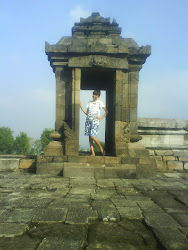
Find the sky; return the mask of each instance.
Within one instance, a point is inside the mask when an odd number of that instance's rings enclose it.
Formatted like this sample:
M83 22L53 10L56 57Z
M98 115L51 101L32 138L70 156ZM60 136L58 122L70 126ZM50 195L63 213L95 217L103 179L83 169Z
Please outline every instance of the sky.
M71 29L75 22L79 22L80 17L86 18L93 12L98 12L105 18L110 17L112 22L114 17L122 30L122 37L133 38L139 46L150 44L152 47L152 54L147 60L140 72L138 106L138 117L155 118L184 119L188 120L188 33L187 29L188 25L188 0L118 0L114 1L108 0L73 0L69 1L61 0L0 0L0 30L1 34L0 45L1 59L0 64L0 127L4 126L9 127L13 130L16 137L21 131L25 132L31 137L35 139L40 138L42 131L46 128L54 128L55 120L55 77L45 53L45 41L51 44L55 44L64 36L71 36ZM81 98L85 100L85 96L82 92ZM101 99L105 102L105 95Z

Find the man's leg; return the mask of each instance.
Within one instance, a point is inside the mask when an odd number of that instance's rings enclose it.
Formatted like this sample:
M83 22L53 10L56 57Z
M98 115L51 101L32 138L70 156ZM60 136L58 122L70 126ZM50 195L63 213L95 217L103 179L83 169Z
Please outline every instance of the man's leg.
M95 142L99 148L102 154L103 154L103 149L98 139L96 138L98 137L95 137L91 136L92 141L96 141Z
M91 150L91 155L94 156L95 156L95 154L93 146L93 140L91 136L89 136L89 142Z

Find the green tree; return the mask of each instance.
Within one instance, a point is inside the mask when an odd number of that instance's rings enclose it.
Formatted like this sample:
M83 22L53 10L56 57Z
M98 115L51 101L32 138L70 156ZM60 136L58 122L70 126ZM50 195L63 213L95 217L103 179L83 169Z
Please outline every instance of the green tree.
M50 138L50 134L51 134L56 130L52 129L49 129L45 128L42 133L40 138L41 142L41 147L43 152L44 150L44 148L48 145L50 141L54 141L52 140L54 139Z
M10 128L6 127L0 127L0 154L11 154L13 151L13 147L14 141L13 132Z
M37 155L41 154L42 153L42 149L41 140L39 139L33 140L32 138L31 145L30 154Z
M31 149L30 139L26 133L25 132L21 132L16 138L14 142L14 147L16 155L17 154L24 154L22 155L30 154L30 147Z

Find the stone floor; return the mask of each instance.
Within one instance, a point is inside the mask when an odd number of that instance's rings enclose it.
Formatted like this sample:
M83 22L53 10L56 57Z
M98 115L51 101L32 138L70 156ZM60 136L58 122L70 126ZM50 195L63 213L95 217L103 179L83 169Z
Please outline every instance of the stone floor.
M188 174L174 173L158 174L156 178L151 179L116 179L72 178L52 177L27 173L19 171L15 172L0 172L0 249L6 250L39 249L89 249L162 249L188 249Z

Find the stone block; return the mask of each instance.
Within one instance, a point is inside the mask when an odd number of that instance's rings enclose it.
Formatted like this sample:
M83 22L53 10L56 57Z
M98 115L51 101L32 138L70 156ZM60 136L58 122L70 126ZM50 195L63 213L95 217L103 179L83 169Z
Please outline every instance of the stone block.
M83 163L87 163L88 161L88 157L86 156L68 156L68 162L74 162Z
M55 208L57 209L49 208L41 208L38 210L37 211L32 220L32 222L39 223L48 223L61 222L65 222L66 217L68 210L67 208Z
M7 159L0 159L0 171L11 170L17 170L19 169L19 165L20 161L19 159L11 159L5 158Z
M94 177L97 178L105 178L105 167L103 166L94 166Z
M128 219L133 220L137 220L135 221L143 220L143 217L142 212L139 207L124 207L122 208L118 208L118 210L123 221L130 220Z
M79 142L75 140L66 140L65 143L65 155L70 156L74 156L79 155Z
M144 157L145 158L140 158L139 160L139 164L146 165L144 164L149 165L151 164L152 165L156 163L156 160L154 158Z
M183 163L178 161L168 161L167 164L167 168L170 170L183 170Z
M159 156L173 156L173 154L172 150L155 150L155 154Z
M148 165L138 164L136 167L136 174L137 178L148 178L156 176L157 172L157 168L156 165L152 164L154 165L150 164Z
M88 157L88 163L100 164L104 164L105 160L105 157L103 156L97 156L93 157Z
M137 120L137 107L131 107L130 110L130 122L136 122Z
M177 156L188 157L188 150L173 150L174 157L175 156Z
M184 169L187 170L188 170L188 163L185 163L184 165Z
M129 104L130 108L137 108L137 106L138 96L136 95L131 95L129 96L130 100L130 103Z
M163 171L167 170L166 169L166 163L164 161L160 160L156 160L157 169Z
M154 156L155 154L154 150L149 150L149 154L150 156Z
M13 237L20 236L26 232L26 230L30 229L29 228L28 225L19 223L1 223L0 226L0 237Z
M166 161L174 161L175 159L175 157L173 156L163 156L163 160Z
M105 178L136 178L136 165L132 164L133 165L129 164L122 164L121 167L105 167Z
M39 174L53 175L54 176L58 175L62 175L63 169L63 164L65 163L48 162L50 163L46 162L47 163L43 162L37 162L36 167L36 173Z
M157 155L153 156L153 158L154 158L158 161L162 161L162 156L155 156Z
M105 159L104 159L106 164L110 163L111 164L120 164L121 162L121 157L107 157L106 155Z
M75 177L73 178L80 177L95 177L95 170L93 166L84 166L86 167L82 166L64 166L63 173L63 177L68 177L72 178Z
M180 156L179 159L179 161L186 162L188 162L188 155L187 157L183 156Z
M126 156L122 156L121 158L122 160L122 164L138 164L139 162L139 158L135 158Z
M22 169L28 169L33 167L35 163L35 159L21 159L20 162L19 168Z

